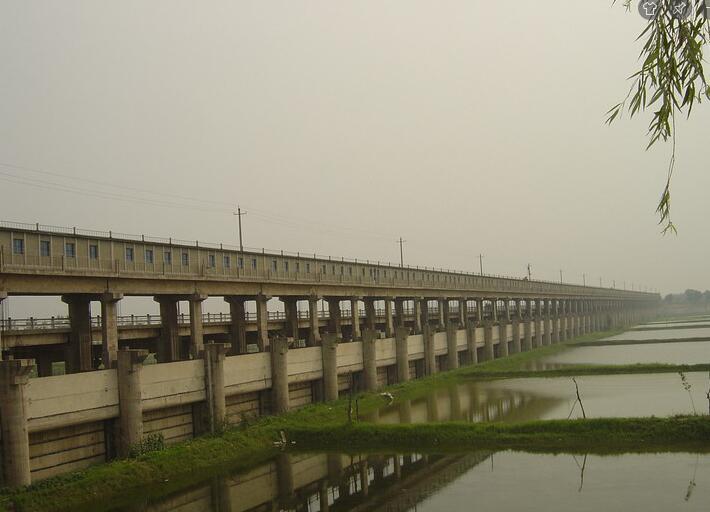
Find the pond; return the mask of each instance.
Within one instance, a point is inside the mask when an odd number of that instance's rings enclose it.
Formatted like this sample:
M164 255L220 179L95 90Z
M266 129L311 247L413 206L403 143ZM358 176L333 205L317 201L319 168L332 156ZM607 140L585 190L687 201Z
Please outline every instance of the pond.
M575 386L570 377L551 378L521 378L474 382L434 390L424 397L382 408L376 415L368 419L382 423L414 423L452 421L496 421L515 422L532 420L561 419L582 417L581 408L576 404ZM610 375L581 376L576 378L587 417L630 417L671 416L696 412L703 413L708 412L708 401L705 395L710 385L710 379L707 373L696 372L685 375L691 387L690 394L683 388L679 374L674 373L660 374Z
M502 452L465 452L453 455L391 454L356 456L331 453L301 454L285 454L246 473L223 476L152 502L144 502L125 510L153 512L172 512L192 510L219 512L297 511L319 512L352 510L365 511L457 511L461 510L566 512L570 510L584 511L671 510L706 511L710 496L710 455L689 453L629 454L615 456L531 454L506 450Z
M648 363L685 364L699 364L710 363L710 341L701 341L697 342L683 342L648 344L587 346L576 347L554 355L535 360L528 368L533 369L542 369L545 365L556 364L560 365L573 364L625 364Z

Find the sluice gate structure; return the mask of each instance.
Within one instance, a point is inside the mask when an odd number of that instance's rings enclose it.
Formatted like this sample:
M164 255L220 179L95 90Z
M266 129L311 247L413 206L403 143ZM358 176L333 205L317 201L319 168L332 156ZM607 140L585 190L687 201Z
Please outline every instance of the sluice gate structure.
M22 485L122 456L149 434L160 434L170 444L252 416L280 413L319 400L333 400L352 386L363 391L563 341L586 333L638 323L655 314L659 301L658 294L348 260L285 252L245 251L222 245L7 222L0 224L0 301L9 296L60 296L67 305L66 319L5 319L0 326L3 359L0 363L0 408L3 472L7 485ZM119 315L119 302L133 296L151 297L159 304L160 316L128 317ZM230 314L207 315L201 310L207 297L222 297L229 305ZM101 316L91 316L91 303L100 304ZM278 311L269 311L274 298L283 302ZM179 303L188 303L189 314L180 313ZM65 374L53 374L58 362Z

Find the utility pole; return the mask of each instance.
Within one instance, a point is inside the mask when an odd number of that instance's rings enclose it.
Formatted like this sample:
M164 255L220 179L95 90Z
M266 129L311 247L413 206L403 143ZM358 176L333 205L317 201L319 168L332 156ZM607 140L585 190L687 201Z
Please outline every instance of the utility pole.
M584 273L582 274L583 280L583 286L586 286L586 274Z
M531 280L531 266L528 262L527 267L528 280Z
M240 206L238 206L237 211L238 212L233 212L233 215L238 217L238 226L239 244L240 252L243 252L243 248L242 227L242 216L246 215L247 213L246 211L242 212Z
M483 275L483 268L482 261L483 255L481 254L479 254L479 261L480 271L480 275Z
M400 251L400 267L404 268L403 257L403 245L406 241L401 238L403 237L400 237L398 243L399 243Z

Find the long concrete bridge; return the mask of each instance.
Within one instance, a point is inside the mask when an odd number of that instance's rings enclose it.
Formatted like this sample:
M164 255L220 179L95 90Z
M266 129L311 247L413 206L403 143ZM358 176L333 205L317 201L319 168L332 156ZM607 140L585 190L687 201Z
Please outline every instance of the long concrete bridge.
M158 433L171 443L205 432L225 421L236 424L245 416L279 413L318 400L331 400L350 387L366 390L558 342L593 331L634 323L653 315L660 298L656 294L501 277L280 252L244 251L221 245L34 225L2 223L0 227L0 300L9 296L46 295L61 296L68 308L67 319L13 319L1 325L4 357L0 364L0 418L2 422L3 470L7 485L24 484L123 455L147 433ZM120 318L117 304L127 296L151 296L160 304L160 317ZM203 315L202 304L207 297L222 297L229 303L230 313L217 318ZM67 375L52 375L52 363L62 362ZM91 302L101 303L101 318L91 316ZM189 315L179 315L178 302L189 302ZM155 354L158 364L143 365L148 351ZM283 307L269 309L272 297L281 300ZM307 312L299 312L299 302L307 303ZM35 365L40 377L29 378Z

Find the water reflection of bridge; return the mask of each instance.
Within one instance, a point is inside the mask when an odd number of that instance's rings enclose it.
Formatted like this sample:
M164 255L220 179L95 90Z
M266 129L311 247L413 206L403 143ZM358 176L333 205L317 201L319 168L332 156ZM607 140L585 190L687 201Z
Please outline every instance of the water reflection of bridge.
M512 422L539 419L561 401L560 399L522 390L495 387L495 381L490 382L474 382L432 390L429 394L424 397L399 403L376 412L370 419L380 423L417 423L447 421L457 421L480 422L501 421Z
M214 512L255 512L280 510L318 512L347 510L363 512L368 511L396 512L408 510L488 458L491 452L475 452L453 455L390 455L350 456L332 453L311 455L283 454L273 461L239 475L216 478L212 482L179 492L156 503L142 503L131 509L149 512L161 512L191 510L208 510ZM521 391L491 387L489 383L469 383L433 391L425 397L382 409L377 420L390 423L425 421L517 421L540 417L560 400Z
M474 467L489 458L490 452L477 452L457 455L438 456L414 454L399 455L348 456L340 454L295 455L283 454L273 461L241 475L217 478L206 484L171 495L156 503L137 504L128 510L151 512L172 512L190 510L202 510L215 512L318 511L381 511L396 512L408 510Z

